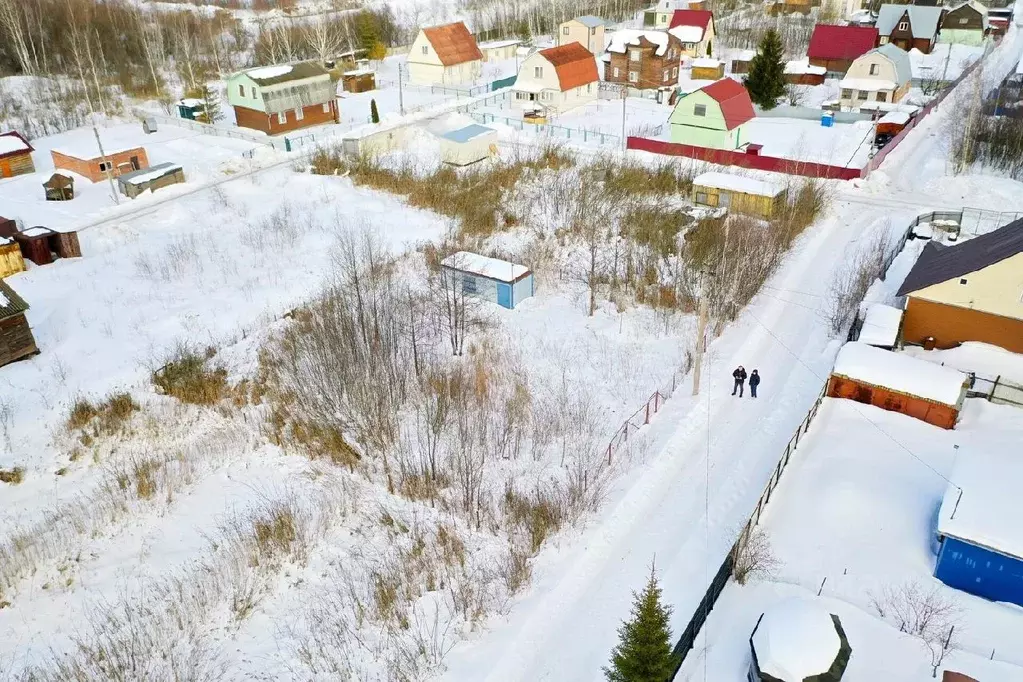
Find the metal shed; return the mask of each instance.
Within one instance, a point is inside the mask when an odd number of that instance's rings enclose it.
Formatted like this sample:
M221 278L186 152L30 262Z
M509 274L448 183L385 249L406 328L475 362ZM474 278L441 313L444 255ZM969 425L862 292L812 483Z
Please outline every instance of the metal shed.
M849 399L907 415L946 429L953 429L967 393L968 378L962 372L903 354L885 350L858 342L845 344L839 352L827 386L827 397Z
M497 153L497 130L474 123L463 127L443 132L438 135L440 141L441 153L443 161L452 165L465 166L485 159Z
M120 192L130 198L134 198L148 190L154 190L171 185L185 182L185 177L182 166L178 164L168 162L155 165L146 169L124 174L118 177L118 184Z
M64 201L74 199L74 180L71 176L55 173L43 184L46 201Z
M22 299L4 282L0 280L0 366L8 364L39 352L24 313L29 309L28 304Z
M512 309L523 300L532 296L534 292L534 284L532 272L525 266L498 259L462 251L445 258L441 263L444 278L455 278L446 282L455 286L460 278L463 293L494 302L503 307Z

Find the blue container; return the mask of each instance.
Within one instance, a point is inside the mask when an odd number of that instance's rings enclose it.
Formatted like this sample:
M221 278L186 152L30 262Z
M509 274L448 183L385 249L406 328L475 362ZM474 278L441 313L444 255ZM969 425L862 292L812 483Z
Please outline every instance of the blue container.
M822 127L833 127L834 123L834 114L831 112L826 112L822 114L821 123Z

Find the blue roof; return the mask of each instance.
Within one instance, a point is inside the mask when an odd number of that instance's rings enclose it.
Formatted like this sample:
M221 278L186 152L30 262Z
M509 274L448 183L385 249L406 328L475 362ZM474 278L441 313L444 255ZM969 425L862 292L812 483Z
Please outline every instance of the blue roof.
M493 129L477 124L472 124L465 127L443 133L441 137L455 142L462 143L466 142L472 139L488 133L493 132Z
M584 15L576 18L574 20L590 28L592 28L603 25L605 23L603 19L599 17L591 15Z

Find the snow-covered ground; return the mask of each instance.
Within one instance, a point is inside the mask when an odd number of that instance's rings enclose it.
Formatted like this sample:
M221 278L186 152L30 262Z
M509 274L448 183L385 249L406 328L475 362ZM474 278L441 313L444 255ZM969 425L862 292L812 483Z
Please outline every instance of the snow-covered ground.
M959 77L966 68L983 56L986 47L947 43L937 43L929 54L925 54L916 49L911 50L909 54L913 78L923 80L952 81Z

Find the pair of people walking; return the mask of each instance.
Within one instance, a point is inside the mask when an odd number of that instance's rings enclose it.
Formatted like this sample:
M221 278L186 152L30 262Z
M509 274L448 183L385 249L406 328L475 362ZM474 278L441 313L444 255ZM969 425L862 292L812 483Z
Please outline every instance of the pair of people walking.
M743 366L739 365L732 374L734 380L733 393L734 397L738 391L739 398L743 396L744 385L747 379L747 373ZM757 398L757 388L760 382L760 376L757 369L753 369L751 374L748 376L751 398Z

